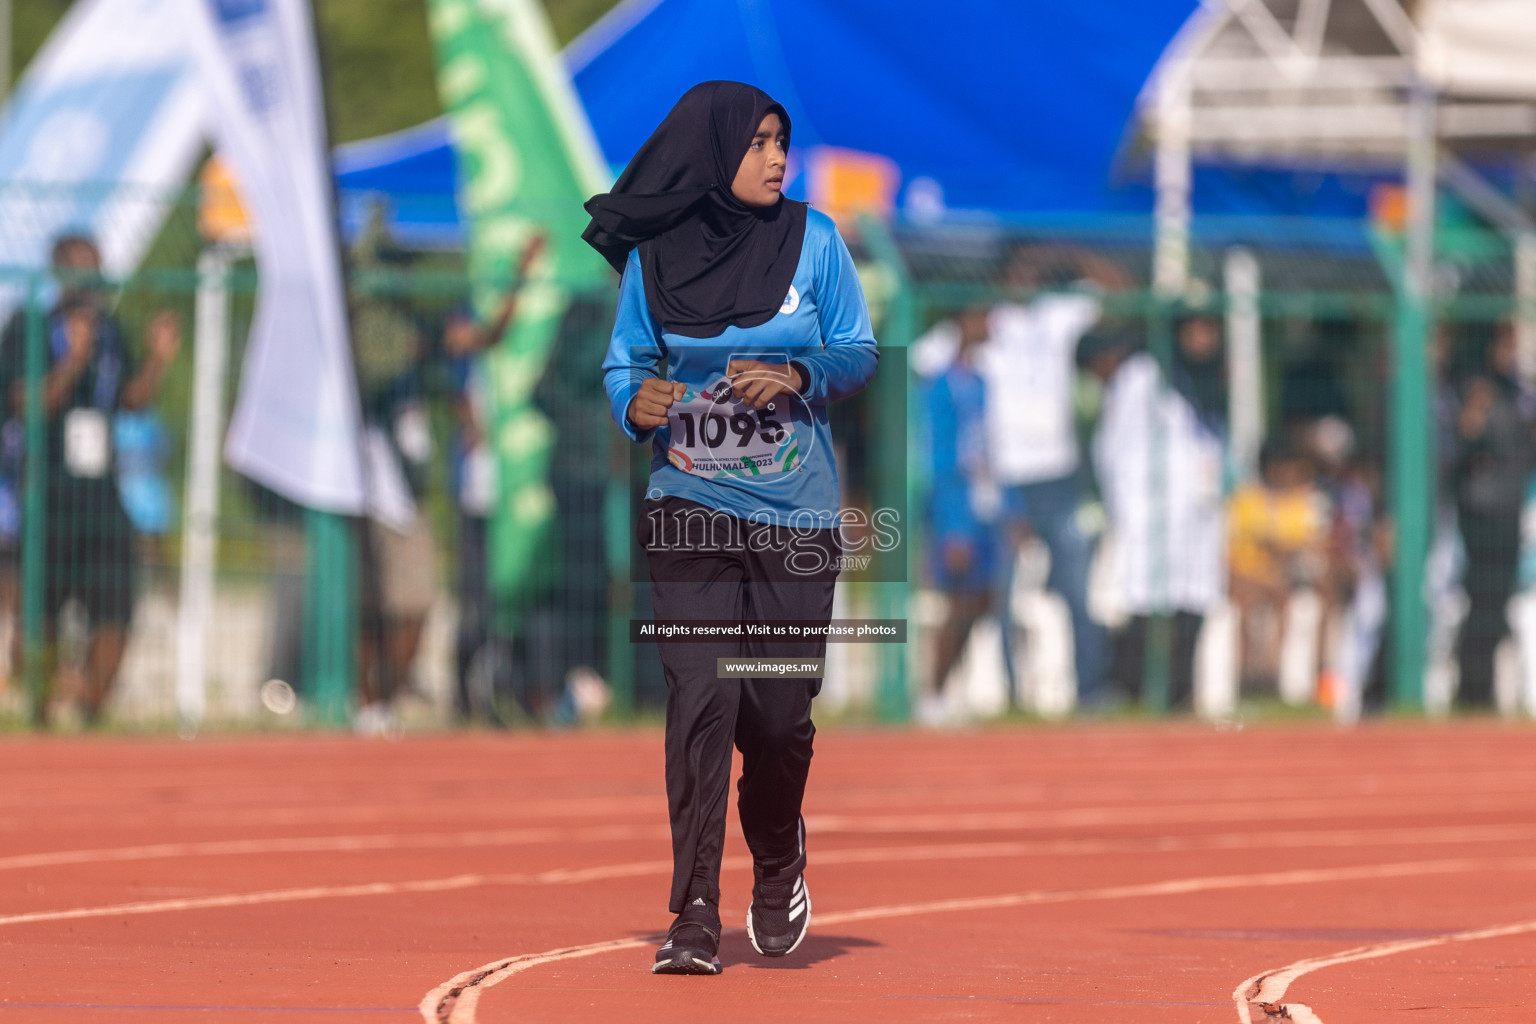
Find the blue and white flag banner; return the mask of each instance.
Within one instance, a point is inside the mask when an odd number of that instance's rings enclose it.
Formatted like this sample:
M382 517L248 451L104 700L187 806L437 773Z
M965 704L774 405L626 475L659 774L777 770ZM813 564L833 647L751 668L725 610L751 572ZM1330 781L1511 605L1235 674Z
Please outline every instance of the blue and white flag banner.
M8 285L0 290L0 317L10 310L20 289L14 271L46 267L52 242L62 233L88 233L98 240L106 273L115 277L131 272L158 230L201 151L204 135L201 99L186 60L184 0L77 0L21 78L0 122L0 268L10 271Z
M188 40L207 111L207 124L223 157L230 162L254 222L260 288L226 444L226 460L239 471L303 506L341 513L358 514L364 507L359 408L350 349L320 83L309 0L178 0L187 14Z

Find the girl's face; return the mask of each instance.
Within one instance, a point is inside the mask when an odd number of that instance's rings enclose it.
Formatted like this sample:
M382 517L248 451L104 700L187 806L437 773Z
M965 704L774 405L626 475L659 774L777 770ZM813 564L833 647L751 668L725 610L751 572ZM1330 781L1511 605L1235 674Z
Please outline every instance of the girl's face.
M781 119L777 113L769 113L761 122L732 184L732 193L744 204L756 207L769 207L780 200L786 166L787 140L784 134Z

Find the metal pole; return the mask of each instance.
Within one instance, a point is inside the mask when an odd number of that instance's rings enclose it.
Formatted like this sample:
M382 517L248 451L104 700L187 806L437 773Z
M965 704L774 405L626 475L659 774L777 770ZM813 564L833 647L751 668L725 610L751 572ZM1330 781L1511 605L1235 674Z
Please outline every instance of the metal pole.
M1432 291L1436 166L1436 100L1432 89L1423 82L1416 84L1411 103L1407 166L1408 228L1403 278L1398 289L1392 374L1392 443L1389 455L1390 489L1397 541L1392 593L1393 613L1391 695L1398 710L1419 709L1423 704L1423 676L1428 617L1423 591L1433 496L1432 491L1428 348Z
M1191 136L1192 109L1188 78L1180 69L1172 69L1160 88L1157 103L1157 145L1154 170L1155 178L1153 300L1148 312L1149 349L1165 375L1171 368L1175 341L1171 306L1183 295L1188 281L1192 175ZM1172 553L1168 550L1171 485L1168 472L1168 448L1160 412L1166 380L1161 380L1149 427L1149 567L1152 596L1144 665L1143 707L1156 714L1166 711L1169 703L1172 649L1172 621L1166 586Z
M1259 452L1264 432L1264 407L1261 326L1259 303L1261 281L1259 264L1253 253L1242 246L1228 250L1224 266L1224 289L1227 295L1226 316L1230 380L1228 414L1233 463L1241 479L1252 479L1257 476Z
M1516 234L1514 241L1515 313L1514 323L1517 341L1518 363L1523 380L1529 386L1536 382L1536 231L1522 230Z
M907 415L910 380L907 356L917 332L918 298L898 246L884 223L868 215L859 217L860 230L873 257L890 276L895 288L889 312L881 327L880 348L885 354L868 390L868 405L871 410L873 436L906 442L878 444L871 482L871 500L877 515L894 514L901 538L898 548L888 554L903 561L899 583L886 574L873 584L877 617L905 620L914 566L915 543L907 466L911 424ZM903 644L876 643L877 680L874 706L879 721L904 722L910 719L910 695L908 691L908 651ZM878 566L883 551L873 553ZM883 566L887 571L895 562L887 561Z
M313 696L310 712L314 723L327 726L341 726L347 723L355 672L354 654L357 641L356 594L353 586L355 545L349 519L341 514L306 509L306 571L303 663L305 686Z
M620 446L614 439L614 431L600 431L609 474L604 494L603 517L609 583L606 676L611 687L615 713L622 718L631 718L635 709L635 668L637 648L629 639L629 621L634 609L635 584L631 575L631 558L635 515L631 502L630 469L631 452L627 442Z
M28 283L25 316L25 458L23 472L23 520L21 566L21 623L23 662L22 669L30 698L33 722L38 726L46 725L50 682L44 660L46 638L44 627L46 583L45 579L46 521L46 467L48 463L46 413L43 407L44 381L48 365L45 319L37 276Z
M1189 244L1192 215L1191 198L1191 140L1192 120L1191 99L1186 76L1174 69L1163 83L1157 99L1157 131L1154 169L1155 179L1153 288L1159 297L1170 300L1182 295L1188 280Z
M917 331L917 306L912 281L903 272L897 279L897 291L881 344L883 349L899 349L871 384L874 436L888 440L877 448L872 494L875 510L895 512L905 536L901 550L908 569L902 582L876 582L879 618L905 619L913 562L913 524L906 483L906 445L898 442L908 437L907 397L910 375L906 356ZM907 722L911 711L907 673L909 656L904 644L877 643L879 673L876 694L876 716L884 722ZM892 243L891 258L900 259Z
M329 221L334 233L346 313L353 386L358 400L357 444L364 508L357 518L311 509L306 510L306 560L305 622L303 663L306 685L313 685L315 721L328 726L344 726L349 719L348 702L356 683L358 641L372 643L380 695L392 694L387 646L381 622L369 637L359 637L358 585L368 588L373 619L382 613L380 579L370 519L372 485L362 387L357 373L359 342L352 324L349 255L343 239L335 175L328 175ZM328 53L318 4L310 4L311 27L323 112L321 149L328 159L334 145L335 97L325 86Z
M229 339L228 276L232 259L229 250L217 245L206 248L199 258L192 401L189 423L189 446L185 501L177 642L176 708L181 725L192 730L201 724L206 710L206 649L214 593L218 508L219 447L223 432L223 387Z

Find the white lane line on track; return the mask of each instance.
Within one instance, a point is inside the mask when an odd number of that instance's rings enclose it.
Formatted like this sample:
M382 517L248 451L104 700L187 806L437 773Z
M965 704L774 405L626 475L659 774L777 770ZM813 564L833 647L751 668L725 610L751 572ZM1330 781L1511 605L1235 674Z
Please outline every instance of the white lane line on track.
M665 826L603 826L577 829L543 828L473 831L456 833L380 834L211 841L45 852L0 858L0 871L76 865L199 857L424 849L466 849L520 845L668 838L670 829ZM1476 825L1408 828L1242 832L1101 839L1034 840L973 845L997 849L999 855L1019 856L1135 852L1176 852L1265 848L1311 848L1504 842L1536 839L1536 825ZM888 832L887 819L880 819L879 828L843 830L821 820L822 830L812 830L818 837L840 833ZM956 831L925 823L906 832Z
M1463 942L1536 932L1536 919L1512 924L1474 929L1417 939L1411 939L1361 946L1326 956L1303 959L1281 968L1260 973L1245 980L1233 991L1233 998L1241 1024L1253 1024L1252 1007L1257 1006L1265 1021L1277 1016L1302 1024L1323 1024L1316 1013L1304 1004L1281 1003L1290 984L1303 975L1328 967L1346 963L1391 956L1399 953Z
M146 901L0 915L1 926L334 899L449 891L483 887L563 885L670 873L671 860L654 860L539 872L453 875L441 878L335 886L315 886ZM1466 858L1344 868L1291 871L1235 876L1214 876L1198 879L1195 889L1179 888L1192 884L1189 880L1078 891L1071 899L1139 896L1256 884L1297 884L1345 879L1382 878L1474 870L1536 870L1536 858ZM818 851L815 862L826 865L902 861L1013 857L1024 843L983 843L832 850ZM1000 906L1049 901L1050 890L1029 893L984 897L977 906ZM934 909L966 909L973 904L962 900L943 903L910 904L924 913ZM857 920L859 911L817 915L819 921ZM750 856L725 857L723 866L733 868L750 867ZM901 907L886 907L876 916L900 916ZM1084 896L1085 892L1102 893L1095 897Z
M1494 870L1536 870L1536 857L1516 858L1465 859L1382 864L1329 869L1299 870L1223 876L1202 876L1148 883L1070 890L1042 890L987 896L871 907L816 915L813 921L818 928L851 922L966 910L981 910L1018 906L1162 896L1235 889L1411 877ZM615 951L645 947L656 941L655 937L629 937L505 958L459 974L428 992L419 1005L425 1024L475 1024L480 992L535 966Z
M455 833L379 834L166 843L124 847L46 852L0 858L0 871L68 865L192 857L295 853L379 851L393 849L439 849L489 847L532 844L645 839L666 839L670 834L667 825L655 826L605 826L575 829L554 827L472 831Z
M870 815L819 814L806 816L807 831L878 832L982 830L1010 828L1081 827L1113 825L1298 819L1346 816L1352 819L1427 814L1436 808L1419 797L1405 796L1395 798L1362 796L1349 798L1273 800L1237 800L1224 803L1134 805L962 813ZM1473 796L1448 802L1445 810L1454 813L1517 811L1524 817L1529 808L1529 793L1517 798L1512 794L1508 800Z
M1006 828L1081 827L1103 825L1270 820L1341 817L1356 819L1430 814L1525 813L1528 809L1528 790L1497 793L1425 795L1403 794L1356 794L1325 798L1234 799L1218 803L1146 803L1059 808L1030 808L1000 812L968 812L922 815L865 815L833 813L807 818L808 829L814 821L824 830L860 832L984 830ZM425 821L440 823L446 812L441 800L425 810L389 805L359 805L269 809L260 811L179 811L166 815L165 823L177 826L256 826L271 827L319 824ZM42 824L93 829L144 826L143 812L115 814L93 811L64 817L0 815L0 831L32 831ZM657 806L655 800L637 798L582 804L567 809L554 805L538 812L540 816L556 818L604 817L610 820L623 813L654 820ZM453 812L503 820L529 816L526 808L480 801Z

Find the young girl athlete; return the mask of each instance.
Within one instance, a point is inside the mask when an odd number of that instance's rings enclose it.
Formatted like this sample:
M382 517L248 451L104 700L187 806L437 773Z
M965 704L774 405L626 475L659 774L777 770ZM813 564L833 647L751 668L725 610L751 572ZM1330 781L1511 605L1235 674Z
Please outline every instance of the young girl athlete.
M623 274L614 331L603 367L614 418L630 440L653 442L652 472L637 532L647 554L657 620L725 620L746 625L825 626L830 617L838 554L839 491L826 406L865 387L878 358L866 304L849 254L830 218L782 195L791 122L783 107L755 87L721 80L689 89L637 153L613 188L585 205L593 219L583 236ZM677 916L652 965L655 973L719 974L719 884L733 742L743 755L737 807L755 870L746 928L755 950L766 956L784 956L800 945L811 915L801 808L815 733L810 714L819 678L722 677L720 659L822 658L825 639L769 640L745 630L727 639L659 645L668 692L664 759L674 858L669 910Z

